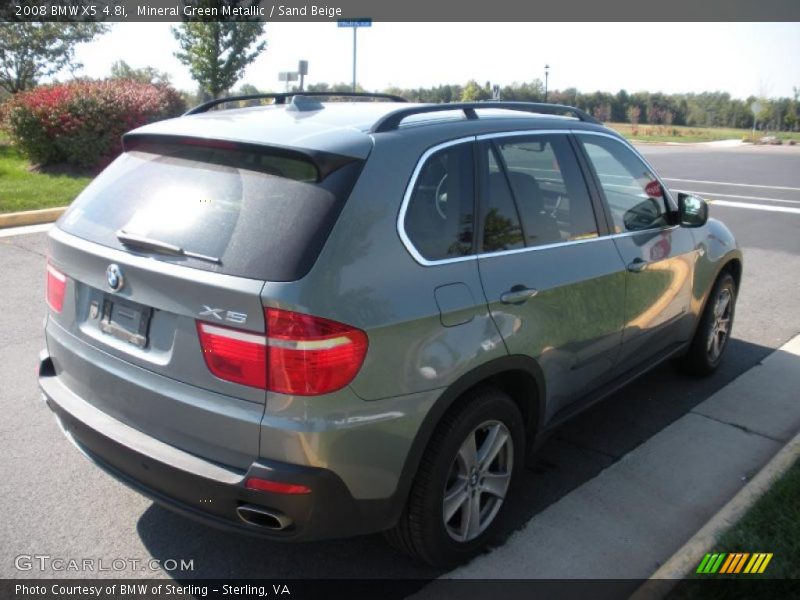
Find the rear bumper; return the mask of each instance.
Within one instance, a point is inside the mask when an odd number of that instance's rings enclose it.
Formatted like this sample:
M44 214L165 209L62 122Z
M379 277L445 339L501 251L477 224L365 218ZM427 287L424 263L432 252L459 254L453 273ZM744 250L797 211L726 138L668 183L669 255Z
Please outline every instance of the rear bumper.
M337 474L326 469L258 459L246 471L211 462L162 442L117 420L96 408L74 393L61 382L47 353L43 352L41 358L39 384L48 405L54 413L65 434L81 452L106 471L133 489L174 511L216 527L282 540L300 541L357 535L386 529L392 525L392 500L355 500ZM304 485L312 490L309 494L282 494L248 490L243 483L249 476L278 482ZM243 505L273 517L261 518L262 525L256 525L243 519L240 513Z

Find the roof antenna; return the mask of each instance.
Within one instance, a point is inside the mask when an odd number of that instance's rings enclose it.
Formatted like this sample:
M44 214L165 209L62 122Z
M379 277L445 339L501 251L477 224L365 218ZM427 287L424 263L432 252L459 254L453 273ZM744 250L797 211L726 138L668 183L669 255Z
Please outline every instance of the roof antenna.
M323 104L316 99L301 95L293 95L291 102L287 106L285 110L295 112L305 112L321 110L325 108Z

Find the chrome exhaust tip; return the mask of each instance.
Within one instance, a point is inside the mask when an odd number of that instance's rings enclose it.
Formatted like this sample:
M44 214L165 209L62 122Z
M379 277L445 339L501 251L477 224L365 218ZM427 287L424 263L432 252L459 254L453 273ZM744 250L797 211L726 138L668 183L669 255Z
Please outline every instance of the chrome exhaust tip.
M275 531L283 531L290 527L293 523L292 519L285 515L277 511L253 505L239 505L236 510L239 517L242 521L260 528L269 529Z

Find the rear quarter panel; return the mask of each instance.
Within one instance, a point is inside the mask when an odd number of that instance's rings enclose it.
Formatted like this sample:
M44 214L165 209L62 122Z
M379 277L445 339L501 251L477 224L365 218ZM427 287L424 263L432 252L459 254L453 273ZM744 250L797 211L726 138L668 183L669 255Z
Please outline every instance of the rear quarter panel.
M426 149L443 141L441 132L435 135L421 131L376 136L374 149L316 264L304 279L290 284L266 284L262 293L263 304L314 314L357 326L369 334L369 349L363 367L351 385L356 394L368 401L446 387L476 365L507 353L489 313L480 283L476 259L437 266L423 266L417 263L404 246L397 232L397 220L404 192L418 159ZM444 327L434 293L437 287L456 282L466 284L475 302L468 322L452 327Z

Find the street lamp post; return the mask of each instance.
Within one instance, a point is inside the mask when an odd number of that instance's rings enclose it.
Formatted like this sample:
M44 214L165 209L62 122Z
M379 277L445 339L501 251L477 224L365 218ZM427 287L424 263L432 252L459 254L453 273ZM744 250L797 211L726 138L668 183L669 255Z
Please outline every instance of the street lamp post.
M550 68L548 64L546 64L545 67L545 87L544 102L547 103L548 99L548 86L549 68Z
M356 80L356 62L357 52L357 35L358 27L354 25L353 30L353 49L352 72L352 90L355 94L357 85Z

